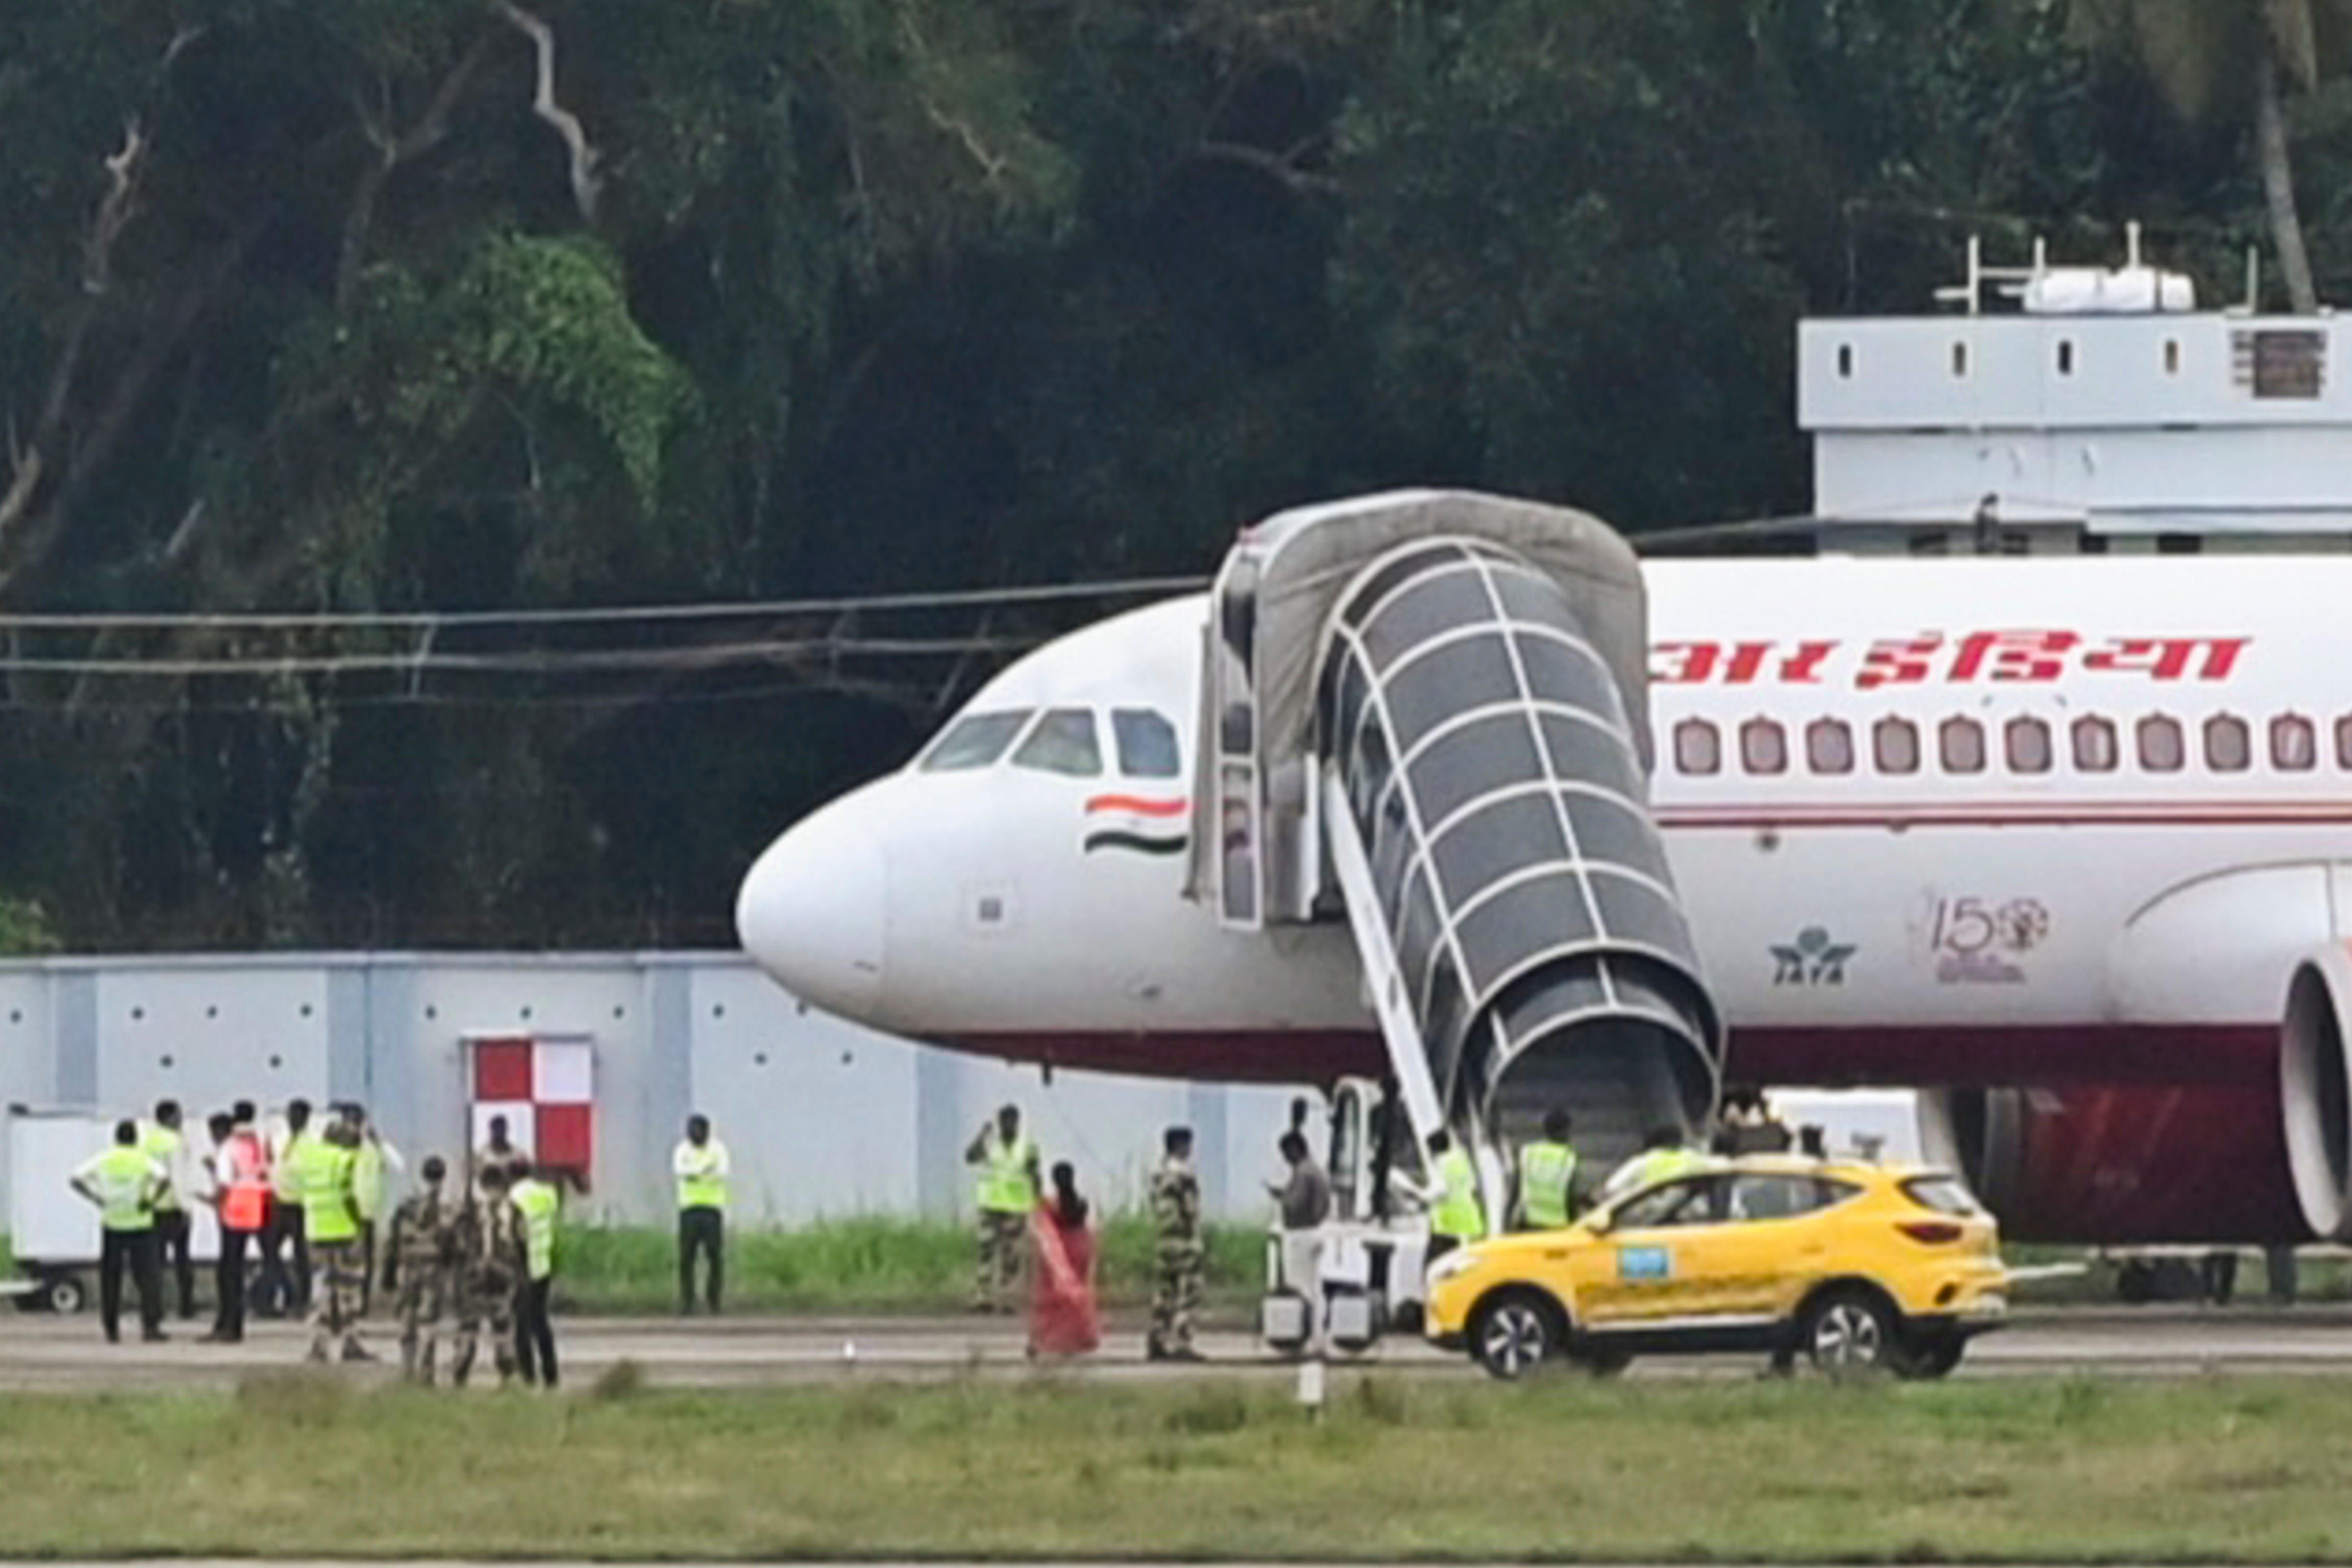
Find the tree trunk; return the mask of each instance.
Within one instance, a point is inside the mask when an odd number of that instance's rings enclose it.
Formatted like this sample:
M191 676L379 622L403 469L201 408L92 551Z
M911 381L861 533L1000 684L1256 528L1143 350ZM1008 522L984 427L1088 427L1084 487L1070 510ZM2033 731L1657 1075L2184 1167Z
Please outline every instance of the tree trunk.
M2273 52L2266 47L2258 51L2255 90L2258 155L2274 241L2293 309L2300 315L2316 314L2318 302L2296 204L2278 66Z

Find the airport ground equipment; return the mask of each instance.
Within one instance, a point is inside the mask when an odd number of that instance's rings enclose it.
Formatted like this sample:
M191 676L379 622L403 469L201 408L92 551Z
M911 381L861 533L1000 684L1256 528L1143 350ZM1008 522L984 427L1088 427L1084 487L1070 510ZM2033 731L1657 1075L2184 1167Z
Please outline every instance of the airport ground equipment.
M1420 1142L1442 1127L1461 1140L1478 1167L1490 1226L1502 1217L1506 1149L1533 1134L1550 1107L1570 1110L1586 1158L1613 1162L1660 1124L1703 1131L1717 1093L1724 1034L1647 802L1646 609L1639 562L1622 537L1582 512L1463 493L1402 492L1286 512L1245 530L1217 575L1205 649L1191 891L1235 930L1343 921L1352 929L1399 1098Z
M84 1110L10 1105L7 1110L9 1161L8 1238L19 1278L0 1284L0 1293L14 1297L21 1308L69 1313L82 1310L95 1301L101 1228L97 1209L70 1188L70 1176L83 1163L111 1145L115 1119ZM205 1205L191 1204L191 1258L207 1266L218 1258L217 1219Z
M1332 1092L1326 1166L1333 1186L1332 1218L1307 1247L1277 1224L1267 1233L1265 1291L1260 1305L1260 1339L1281 1354L1301 1354L1313 1343L1318 1319L1327 1348L1346 1356L1367 1353L1388 1331L1417 1331L1425 1296L1424 1280L1429 1231L1425 1215L1401 1201L1391 1184L1391 1167L1399 1157L1412 1163L1403 1129L1376 1083L1353 1078L1340 1080Z

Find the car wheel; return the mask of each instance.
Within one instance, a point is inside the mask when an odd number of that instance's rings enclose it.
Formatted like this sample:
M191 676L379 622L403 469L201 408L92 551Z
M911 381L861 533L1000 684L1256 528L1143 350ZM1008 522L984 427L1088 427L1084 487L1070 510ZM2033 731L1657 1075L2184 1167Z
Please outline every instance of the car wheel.
M1903 1361L1899 1370L1905 1377L1918 1379L1935 1379L1948 1375L1962 1362L1967 1342L1963 1336L1953 1334L1928 1339L1915 1344Z
M1493 1376L1508 1381L1523 1377L1559 1354L1563 1338L1557 1311L1540 1298L1525 1291L1513 1291L1498 1296L1479 1307L1471 1326L1471 1351L1480 1365Z
M1893 1367L1898 1356L1897 1331L1893 1313L1877 1297L1863 1291L1849 1289L1830 1291L1808 1307L1799 1332L1801 1345L1814 1366L1830 1373L1864 1372Z
M42 1301L48 1311L63 1315L72 1315L83 1310L87 1303L87 1290L80 1279L73 1274L59 1274L49 1277L42 1292Z

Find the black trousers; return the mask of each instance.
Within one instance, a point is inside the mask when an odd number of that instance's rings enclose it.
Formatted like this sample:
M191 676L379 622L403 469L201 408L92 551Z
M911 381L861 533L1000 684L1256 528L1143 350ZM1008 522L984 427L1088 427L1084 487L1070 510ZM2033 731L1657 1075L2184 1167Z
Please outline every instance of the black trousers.
M288 1315L299 1315L308 1310L311 1292L311 1266L302 1205L273 1199L262 1241L262 1283L264 1298L277 1310Z
M177 1289L180 1316L184 1320L195 1316L194 1270L191 1251L191 1220L186 1209L158 1209L154 1216L154 1230L159 1269L168 1265L172 1270Z
M690 1310L694 1300L695 1264L698 1252L705 1259L707 1303L714 1314L720 1307L724 1270L724 1210L714 1207L692 1207L680 1209L678 1219L678 1271L680 1310Z
M220 1234L220 1249L215 1269L216 1309L213 1333L225 1339L240 1340L243 1336L247 1304L245 1270L247 1245L254 1234L223 1226Z
M152 1335L160 1332L162 1307L154 1232L151 1229L120 1230L110 1228L103 1230L100 1265L100 1305L102 1327L109 1342L118 1341L124 1271L130 1269L137 1293L142 1333Z
M558 1361L550 1312L552 1276L524 1281L518 1293L514 1332L518 1364L523 1381L552 1388L558 1385Z

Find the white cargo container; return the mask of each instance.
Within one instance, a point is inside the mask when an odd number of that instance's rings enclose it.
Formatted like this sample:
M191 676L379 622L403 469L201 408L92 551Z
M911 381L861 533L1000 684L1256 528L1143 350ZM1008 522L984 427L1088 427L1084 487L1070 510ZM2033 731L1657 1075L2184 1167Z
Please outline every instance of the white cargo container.
M82 1164L111 1145L115 1120L89 1111L9 1106L8 1237L20 1278L0 1287L29 1308L74 1312L95 1300L100 1231L97 1209L70 1187L70 1177ZM191 1247L193 1258L208 1264L219 1255L216 1217L203 1203L191 1205Z

